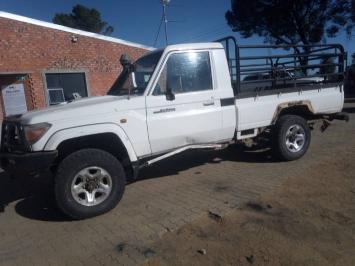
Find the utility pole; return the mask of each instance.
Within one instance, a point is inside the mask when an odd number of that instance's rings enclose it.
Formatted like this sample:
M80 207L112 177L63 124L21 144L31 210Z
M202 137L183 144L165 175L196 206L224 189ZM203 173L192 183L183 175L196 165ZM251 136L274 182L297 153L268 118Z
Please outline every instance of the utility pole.
M170 1L171 0L162 0L163 10L163 18L165 26L165 35L166 45L168 45L168 31L167 26L168 22L166 14L166 8Z

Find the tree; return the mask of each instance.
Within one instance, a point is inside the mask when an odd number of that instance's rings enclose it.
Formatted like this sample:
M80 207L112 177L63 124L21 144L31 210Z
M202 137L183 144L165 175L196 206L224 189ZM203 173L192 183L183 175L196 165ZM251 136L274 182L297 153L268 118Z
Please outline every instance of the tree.
M327 33L329 37L334 37L338 32L342 28L338 26L342 26L345 30L349 37L351 38L352 31L355 25L355 0L336 0L331 9L330 10L330 16L332 16L331 22L335 23L335 25L331 25L327 30Z
M108 25L108 22L102 21L100 12L95 9L91 9L79 4L74 6L70 14L60 13L55 14L53 19L53 23L78 29L91 32L107 35L111 35L114 29L112 26Z
M233 31L239 32L245 38L251 37L254 34L264 38L265 42L276 44L302 44L306 45L311 44L320 43L326 35L333 37L344 27L351 32L355 16L355 0L232 0L232 9L226 12L225 16L229 25L232 27Z
M351 32L353 25L353 20L352 11L354 6L355 0L232 0L232 9L226 12L225 16L228 23L233 30L239 32L242 37L247 38L255 34L264 38L265 42L273 44L302 44L304 45L317 44L324 41L325 36L333 37L337 35L340 29L346 28L347 32ZM294 49L296 54L306 54L298 57L298 61L302 67L308 65L308 55L311 48L305 45L302 49L295 47ZM302 71L307 75L307 68L302 68Z
M352 57L352 65L354 65L355 67L355 53L353 53L351 57Z

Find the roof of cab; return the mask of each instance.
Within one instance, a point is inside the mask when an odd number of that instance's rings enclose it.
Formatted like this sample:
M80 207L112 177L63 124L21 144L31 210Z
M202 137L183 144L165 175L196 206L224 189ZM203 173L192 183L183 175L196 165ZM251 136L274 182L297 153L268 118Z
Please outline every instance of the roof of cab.
M164 49L167 51L172 51L187 50L206 49L223 49L223 45L221 43L217 42L209 42L207 43L193 43L179 44L169 45Z

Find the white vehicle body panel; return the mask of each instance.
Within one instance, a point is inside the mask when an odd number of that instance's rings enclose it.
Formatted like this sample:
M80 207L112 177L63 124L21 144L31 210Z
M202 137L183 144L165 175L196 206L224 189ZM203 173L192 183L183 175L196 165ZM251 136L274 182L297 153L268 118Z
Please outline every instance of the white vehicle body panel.
M331 88L326 88L311 90L307 90L296 92L292 92L282 93L264 96L258 96L238 99L236 100L237 124L237 131L269 126L272 122L277 108L280 104L292 102L307 101L311 103L312 110L315 114L326 113L324 114L331 113L340 112L343 107L344 98L343 87L329 87Z
M105 123L103 124L95 124L89 125L70 128L58 131L52 135L50 137L45 145L44 150L49 151L55 150L63 141L70 139L86 136L98 134L103 133L102 130L104 128L106 133L110 133L114 134L119 137L126 149L128 154L131 161L137 161L136 153L134 149L130 140L124 131L120 126L116 124Z
M213 142L220 140L219 132L222 127L222 119L218 101L213 96L213 91L197 92L182 94L177 94L174 101L167 101L165 96L147 96L147 120L149 136L152 152L156 153L182 146L191 144ZM204 103L209 103L205 107ZM214 104L209 105L210 102Z
M226 60L225 59L225 53L224 48L220 47L221 48L212 50L213 57L212 55L213 68L215 80L215 89L220 99L230 99L234 98L234 94L231 85L231 81L229 73L229 68ZM222 139L229 139L235 134L237 120L236 116L235 105L234 104L230 105L226 105L221 108L222 118L222 126L220 134Z
M146 123L145 97L130 97L130 100L126 97L110 96L101 96L97 97L88 98L62 105L51 107L43 110L30 112L22 116L22 120L24 124L35 124L47 121L53 125L40 140L33 145L32 149L35 151L56 149L59 144L56 138L60 138L67 132L75 132L71 129L76 128L76 132L81 136L87 135L92 131L88 128L91 126L96 129L101 125L101 132L102 133L109 132L113 133L116 132L118 136L129 135L129 140L137 157L151 153L148 137ZM120 123L121 119L126 119L127 123ZM120 139L124 144L128 142L123 139ZM116 126L116 131L112 129L112 125ZM100 132L93 129L96 133Z

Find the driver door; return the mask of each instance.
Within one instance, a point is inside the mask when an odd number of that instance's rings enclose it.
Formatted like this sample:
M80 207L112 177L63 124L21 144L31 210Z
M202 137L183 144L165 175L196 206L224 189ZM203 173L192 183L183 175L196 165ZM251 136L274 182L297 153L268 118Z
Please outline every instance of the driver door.
M177 52L169 55L161 71L153 92L146 99L148 132L152 153L159 153L187 145L214 142L219 140L219 136L222 126L222 114L220 108L220 100L216 96L213 85L210 56L208 51L191 51L189 52ZM166 95L169 88L174 97L167 97Z

